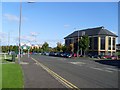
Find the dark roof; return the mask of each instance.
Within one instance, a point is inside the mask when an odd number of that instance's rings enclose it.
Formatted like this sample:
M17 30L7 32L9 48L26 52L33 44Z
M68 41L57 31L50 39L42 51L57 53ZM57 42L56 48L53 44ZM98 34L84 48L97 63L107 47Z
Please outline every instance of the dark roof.
M75 31L74 32L70 34L66 37L64 39L68 38L77 37L78 35L78 31L79 31L79 36L83 36L84 32L85 34L86 35L91 36L98 35L102 35L113 36L117 37L118 36L106 29L103 28L105 27L97 27L95 28L89 28L87 29Z

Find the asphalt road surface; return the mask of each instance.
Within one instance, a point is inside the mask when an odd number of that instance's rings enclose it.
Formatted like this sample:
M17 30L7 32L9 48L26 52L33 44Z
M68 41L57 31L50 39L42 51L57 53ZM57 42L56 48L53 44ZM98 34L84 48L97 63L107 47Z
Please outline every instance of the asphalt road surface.
M22 66L24 74L24 78L25 88L118 88L118 75L119 69L113 66L101 64L92 60L90 60L83 58L78 59L68 58L64 58L48 56L36 55L31 55L29 59L25 55L22 59L23 62Z

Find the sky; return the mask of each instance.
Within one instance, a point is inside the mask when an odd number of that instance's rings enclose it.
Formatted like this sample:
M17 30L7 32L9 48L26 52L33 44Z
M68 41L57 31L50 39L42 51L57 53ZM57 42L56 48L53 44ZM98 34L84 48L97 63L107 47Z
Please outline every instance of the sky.
M43 44L44 42L48 42L51 47L55 47L57 42L62 42L60 43L64 44L64 37L65 37L71 33L79 29L82 30L82 29L91 28L102 26L106 27L105 28L118 35L118 3L116 2L38 2L32 3L22 2L22 17L21 36L21 42L26 43L31 42L29 43L36 44ZM8 45L8 43L12 45L18 45L18 37L19 23L20 3L18 2L2 2L2 31L0 31L1 33L0 38L4 38L2 40L2 44Z

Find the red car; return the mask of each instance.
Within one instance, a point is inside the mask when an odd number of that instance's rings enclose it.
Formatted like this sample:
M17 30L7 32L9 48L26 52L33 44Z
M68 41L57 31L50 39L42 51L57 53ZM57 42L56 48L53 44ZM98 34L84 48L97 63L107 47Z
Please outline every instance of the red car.
M109 55L106 55L102 58L107 59L117 60L118 58L118 57L114 55L113 56Z
M106 55L102 57L105 59L111 59L111 55Z
M118 56L113 56L115 55L111 56L111 59L114 60L118 60Z

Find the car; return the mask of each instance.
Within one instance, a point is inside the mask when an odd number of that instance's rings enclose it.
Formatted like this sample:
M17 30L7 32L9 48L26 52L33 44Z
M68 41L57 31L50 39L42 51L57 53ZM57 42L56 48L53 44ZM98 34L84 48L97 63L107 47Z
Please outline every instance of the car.
M64 56L64 52L58 52L58 57L63 57Z
M111 59L114 60L118 60L118 56L113 55L112 57L111 55Z
M74 52L73 57L77 57L77 54L75 53Z
M103 59L111 59L112 56L110 55L107 55L103 56Z
M97 58L100 59L104 57L101 55L94 55L93 58Z
M50 56L54 56L55 55L54 52L50 52L49 55Z
M64 52L63 57L70 58L74 55L71 53L65 53Z

